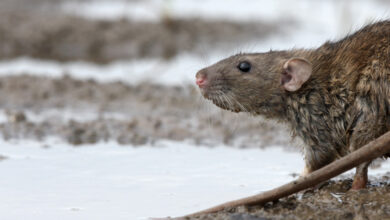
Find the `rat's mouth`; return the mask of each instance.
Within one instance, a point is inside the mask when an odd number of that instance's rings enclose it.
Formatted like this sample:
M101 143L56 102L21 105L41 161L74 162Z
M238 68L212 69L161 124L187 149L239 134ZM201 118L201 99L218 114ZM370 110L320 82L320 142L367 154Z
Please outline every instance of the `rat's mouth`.
M214 90L210 88L200 88L201 92L204 97L205 98L211 101L217 106L225 110L228 110L233 112L237 112L246 111L244 107L238 102L236 100L233 95L230 94L219 90Z

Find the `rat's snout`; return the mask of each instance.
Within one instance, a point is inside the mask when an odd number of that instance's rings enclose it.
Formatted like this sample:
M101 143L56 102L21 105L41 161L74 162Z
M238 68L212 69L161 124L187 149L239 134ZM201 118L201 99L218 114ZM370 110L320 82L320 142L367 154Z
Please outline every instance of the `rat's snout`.
M196 84L201 88L202 88L206 85L207 81L207 75L204 70L200 70L196 75Z

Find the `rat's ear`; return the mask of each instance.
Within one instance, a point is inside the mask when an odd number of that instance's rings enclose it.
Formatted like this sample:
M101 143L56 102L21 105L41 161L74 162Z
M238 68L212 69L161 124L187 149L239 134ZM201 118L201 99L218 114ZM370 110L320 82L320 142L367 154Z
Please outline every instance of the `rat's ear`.
M312 66L310 62L305 59L301 58L292 58L285 62L283 66L283 70L281 78L281 85L288 91L292 92L296 91L301 88L301 87L310 77L312 73Z

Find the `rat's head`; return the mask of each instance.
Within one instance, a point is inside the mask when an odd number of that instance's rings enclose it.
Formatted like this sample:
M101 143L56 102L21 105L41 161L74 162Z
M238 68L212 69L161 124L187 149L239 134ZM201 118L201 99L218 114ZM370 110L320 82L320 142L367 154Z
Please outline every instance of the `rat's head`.
M289 52L271 52L266 53L246 54L239 54L220 61L210 66L199 71L196 75L196 83L201 90L203 96L211 101L218 106L224 109L236 112L242 112L261 113L265 111L272 111L270 104L280 102L284 93L297 92L309 78L312 72L311 64L306 60L302 58L290 56ZM261 108L268 108L266 110Z

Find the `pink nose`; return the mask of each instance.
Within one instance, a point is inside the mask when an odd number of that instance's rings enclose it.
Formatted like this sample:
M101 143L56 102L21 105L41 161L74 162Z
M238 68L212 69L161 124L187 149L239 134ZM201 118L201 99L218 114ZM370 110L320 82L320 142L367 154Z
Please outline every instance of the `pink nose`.
M206 76L204 74L200 73L196 74L196 83L201 89L206 83Z
M205 81L205 78L203 77L199 78L196 79L196 83L199 87L200 86L204 85Z

